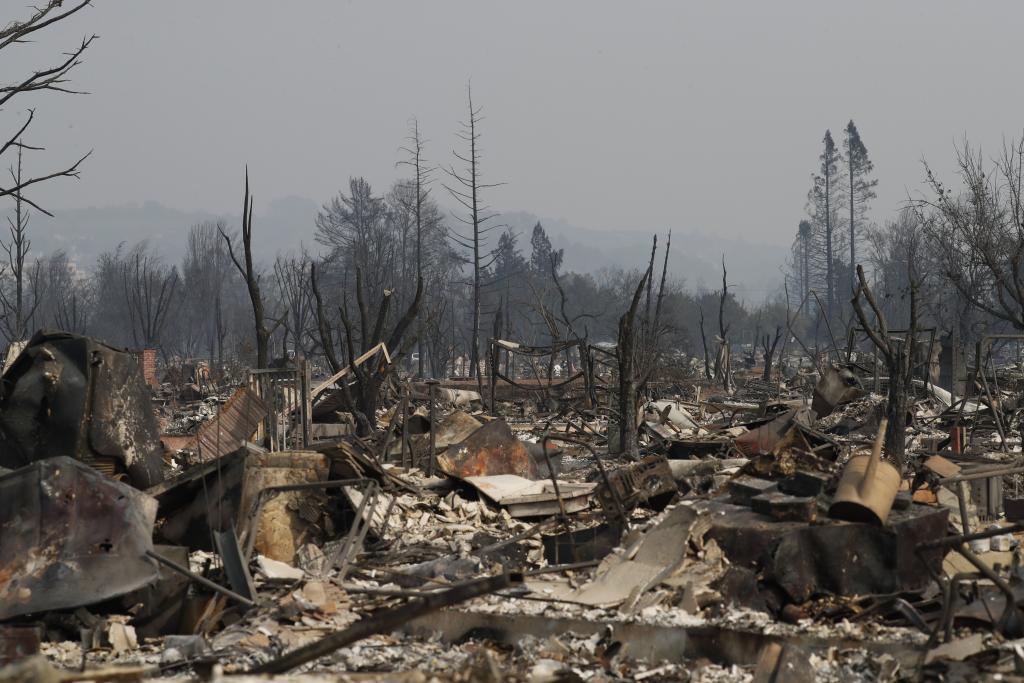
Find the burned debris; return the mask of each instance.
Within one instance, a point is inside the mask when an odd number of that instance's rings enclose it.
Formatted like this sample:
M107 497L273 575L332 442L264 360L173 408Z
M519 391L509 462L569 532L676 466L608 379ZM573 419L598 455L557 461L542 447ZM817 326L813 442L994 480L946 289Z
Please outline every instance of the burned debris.
M598 107L536 107L547 119L514 130L525 146L555 131L577 160L547 183L545 155L521 150L537 186L596 203L623 234L550 235L531 213L494 211L505 171L490 168L491 125L479 102L495 85L466 81L464 117L448 160L434 159L415 117L386 191L355 175L318 210L300 197L257 203L246 165L240 225L212 216L183 232L185 256L173 262L155 225L131 225L144 239L92 255L55 229L46 257L30 249L45 187L79 177L88 155L34 141L32 95L81 94L74 77L95 35L32 67L12 53L89 12L93 0L43 0L0 27L10 77L0 85L0 104L13 124L0 147L11 176L0 191L13 205L0 245L0 335L6 343L0 375L0 681L361 681L441 683L972 681L1024 680L1024 141L1010 141L991 164L966 142L955 158L962 187L954 193L925 165L925 185L882 227L869 210L878 182L859 130L851 119L839 141L826 129L800 224L779 285L776 266L745 237L708 270L689 208L669 214L680 230L640 243L632 233L678 183L652 184L643 162L614 174L621 150L656 150L663 163L681 163L671 144L643 139L655 125L630 125L628 146L608 145L608 126L587 131L581 122L629 99L648 67L636 49L598 50L603 88L561 88L564 78L515 79L603 97ZM386 3L368 3L343 21L327 21L333 2L279 34L355 58L344 88L324 88L337 56L273 47L295 91L362 93L381 89L448 92L425 77L430 45L500 37L484 29L450 40L435 29L465 21L418 23L414 31L365 31L359 20ZM771 223L768 186L741 193L741 168L780 159L748 146L727 155L731 167L680 176L688 185L709 176L726 189L714 211L738 226L734 207L756 206L758 226ZM286 141L259 146L276 182L295 173L302 134L314 134L325 157L340 149L322 130L242 130L270 117L235 117L237 140ZM173 110L180 116L238 110L215 102L221 87L268 75L253 53L239 52L242 71L220 80L209 51L200 51L210 104ZM366 65L347 31L372 35L371 53L407 55L398 80ZM367 136L391 98L366 98L368 106L321 106L334 123L354 111ZM136 115L126 140L144 150L140 132L188 130ZM581 192L564 181L582 169L622 183ZM236 33L273 3L245 3L245 12L221 12ZM221 169L191 143L192 167L155 152L167 168ZM176 90L134 73L122 91ZM466 43L459 64L484 65L491 51ZM720 125L703 128L729 145L752 138ZM182 3L149 3L145 12L170 17ZM92 129L75 111L63 136ZM192 143L224 137L209 123ZM138 61L115 50L106 67ZM660 116L656 106L643 108L645 124ZM216 32L214 12L198 28ZM103 106L108 117L133 108Z
M637 459L610 447L621 427L614 413L592 408L612 403L620 384L580 356L602 353L578 343L557 349L579 370L565 382L491 381L488 401L453 382L386 382L367 434L353 419L343 434L329 435L302 423L339 414L316 407L333 401L348 373L302 382L302 371L255 372L217 390L223 399L177 442L156 432L158 422L172 428L174 409L145 384L140 362L99 342L65 333L39 332L4 373L0 415L11 470L1 477L0 641L10 676L39 666L134 671L143 676L192 676L217 666L228 676L322 671L428 673L437 679L550 680L567 674L670 681L716 671L722 680L768 680L940 678L958 671L1015 672L1017 638L1024 637L1017 539L1023 536L1015 481L1024 471L1007 447L1018 437L1014 389L960 397L911 372L902 470L885 449L889 419L871 373L851 350L847 362L765 385L761 368L732 369L732 391L724 395L697 372L688 386L648 380L637 408ZM984 355L971 377L1011 372ZM366 372L395 373L387 348Z

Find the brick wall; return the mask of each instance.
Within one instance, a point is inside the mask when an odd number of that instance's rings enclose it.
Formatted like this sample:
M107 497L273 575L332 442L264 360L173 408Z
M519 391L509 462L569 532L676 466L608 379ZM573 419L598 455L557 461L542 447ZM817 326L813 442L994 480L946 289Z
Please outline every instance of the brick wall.
M143 371L144 379L147 384L153 387L159 387L160 383L157 374L157 353L156 349L143 349L130 351L140 364Z

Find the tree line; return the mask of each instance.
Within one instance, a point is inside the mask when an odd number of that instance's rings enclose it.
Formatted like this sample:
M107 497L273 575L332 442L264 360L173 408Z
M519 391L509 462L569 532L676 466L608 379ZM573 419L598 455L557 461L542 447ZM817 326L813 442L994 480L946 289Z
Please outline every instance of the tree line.
M25 159L44 152L31 137L35 110L27 109L0 140L0 157L10 169L0 193L12 202L7 234L0 242L6 262L0 270L0 334L7 342L27 338L36 328L53 327L93 335L120 346L158 348L165 360L197 358L262 367L283 357L305 356L336 372L382 341L409 373L425 376L465 375L478 378L487 364L488 339L501 337L536 347L564 342L657 345L658 372L681 368L697 358L706 375L729 389L732 366L757 360L770 368L776 350L799 345L813 357L838 346L853 326L880 328L883 316L897 329L931 328L966 343L989 331L1024 331L1024 142L1008 142L993 159L965 141L956 151L957 177L942 180L925 163L921 188L888 220L871 220L878 179L864 139L852 119L838 141L826 130L781 293L760 302L739 302L723 257L721 288L694 290L668 268L669 236L653 241L648 267L607 269L594 273L572 273L540 223L526 236L505 227L489 202L497 185L483 153L484 118L468 86L465 119L456 129L456 149L436 154L413 120L390 187L375 190L363 177L353 176L323 206L315 220L315 253L302 244L266 263L253 257L262 232L276 227L255 222L249 174L244 174L242 224L204 223L188 227L185 254L160 254L147 241L117 246L91 264L77 263L64 252L36 254L30 241L38 216L50 214L32 195L36 186L78 178L89 152L72 154L37 173L25 173ZM87 35L59 56L0 88L0 109L28 96L74 94L70 76L95 39ZM0 30L0 51L11 50L88 7L88 0L49 0ZM651 355L633 358L641 376L649 373ZM857 310L852 301L871 292L868 309ZM555 374L554 360L540 372Z

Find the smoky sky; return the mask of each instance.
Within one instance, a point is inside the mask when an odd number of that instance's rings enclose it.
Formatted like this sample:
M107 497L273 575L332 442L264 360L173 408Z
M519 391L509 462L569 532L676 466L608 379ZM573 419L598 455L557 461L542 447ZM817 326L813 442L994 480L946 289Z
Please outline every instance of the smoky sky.
M287 195L326 201L354 175L363 175L381 192L404 170L395 166L412 116L418 118L433 163L450 164L458 123L466 118L466 83L482 111L482 165L485 181L506 183L486 194L498 210L524 210L600 230L705 232L786 244L797 229L826 127L839 138L846 121L855 119L874 162L879 185L870 218L884 223L921 184L923 157L948 176L955 144L966 135L990 154L1024 128L1019 41L1024 5L1018 2L837 2L777 0L744 2L464 1L96 0L95 5L21 50L5 50L4 79L50 63L84 34L100 35L74 76L74 85L91 93L77 97L49 94L14 101L0 116L7 130L30 104L38 113L29 141L48 148L27 158L28 169L42 172L92 149L80 181L54 182L31 196L54 209L156 201L176 208L238 213L244 166L248 164L258 208ZM21 2L6 1L4 21L25 15Z

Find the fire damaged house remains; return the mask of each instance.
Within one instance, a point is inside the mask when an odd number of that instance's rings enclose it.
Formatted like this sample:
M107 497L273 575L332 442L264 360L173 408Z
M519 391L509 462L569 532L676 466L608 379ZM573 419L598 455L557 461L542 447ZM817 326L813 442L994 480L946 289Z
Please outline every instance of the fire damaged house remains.
M1019 493L1019 370L980 348L957 393L938 384L942 369L925 361L909 382L906 452L901 463L887 454L888 415L877 363L854 343L830 360L781 357L779 374L766 381L759 369L734 370L729 393L699 377L685 383L651 380L637 406L638 459L621 452L615 350L552 346L580 370L564 380L518 379L495 373L485 398L460 380L422 381L405 376L383 348L363 373L379 373L381 404L366 435L337 401L346 372L317 383L306 365L210 383L198 395L179 380L150 389L137 357L94 339L42 330L5 367L0 398L0 659L4 676L92 681L116 678L281 677L359 673L359 680L901 680L965 680L1024 668L1021 553L1024 510ZM541 358L544 350L501 341L491 347Z

